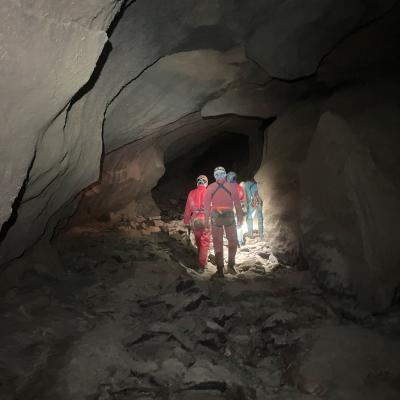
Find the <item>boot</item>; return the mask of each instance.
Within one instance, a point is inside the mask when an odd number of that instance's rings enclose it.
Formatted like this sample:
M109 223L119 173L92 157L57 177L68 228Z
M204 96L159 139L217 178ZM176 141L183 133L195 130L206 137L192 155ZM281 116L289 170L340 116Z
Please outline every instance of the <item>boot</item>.
M237 273L236 269L234 267L235 264L234 263L232 264L233 263L228 263L228 273L233 274L231 275L236 275Z
M228 258L228 273L229 273L236 276L237 272L234 267L235 265L235 257L237 248L235 246L234 248L230 247L229 249Z
M217 266L217 272L212 276L222 278L224 277L224 264L223 253L215 253L215 257Z

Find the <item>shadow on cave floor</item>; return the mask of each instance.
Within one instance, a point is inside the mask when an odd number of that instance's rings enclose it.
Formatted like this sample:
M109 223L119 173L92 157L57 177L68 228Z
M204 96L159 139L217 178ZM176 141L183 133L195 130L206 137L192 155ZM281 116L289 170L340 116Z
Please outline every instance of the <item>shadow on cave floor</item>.
M96 227L72 231L55 242L66 270L56 279L44 278L39 267L26 279L25 286L8 292L1 304L0 399L47 400L93 399L97 400L160 399L182 400L253 399L337 399L336 393L344 393L343 399L399 399L397 356L400 352L395 322L399 315L371 316L362 322L355 323L345 319L326 302L307 271L301 271L272 264L266 244L252 243L242 253L252 253L255 258L236 275L221 280L198 274L190 268L195 256L181 227L177 224L148 219L138 222L140 229L122 224L111 229L100 230ZM323 367L329 361L329 370Z

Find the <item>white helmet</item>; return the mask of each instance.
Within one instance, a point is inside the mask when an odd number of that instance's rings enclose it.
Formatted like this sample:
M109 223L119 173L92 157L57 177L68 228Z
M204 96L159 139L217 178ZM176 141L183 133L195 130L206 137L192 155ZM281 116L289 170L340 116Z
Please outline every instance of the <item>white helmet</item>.
M218 167L216 167L214 171L214 177L216 180L225 179L226 177L226 171L224 167L220 166Z
M208 184L208 180L207 176L203 175L199 175L201 176L198 176L196 182L197 180L197 186L203 185L201 186L207 186Z

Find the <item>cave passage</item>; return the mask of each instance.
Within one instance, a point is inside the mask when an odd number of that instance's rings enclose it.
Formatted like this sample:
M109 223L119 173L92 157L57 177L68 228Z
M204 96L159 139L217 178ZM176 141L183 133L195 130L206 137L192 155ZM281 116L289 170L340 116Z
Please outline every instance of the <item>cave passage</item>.
M400 0L284 0L178 0L1 1L0 10L0 400L400 400L400 52ZM237 172L239 182L255 178L262 201L264 238L248 236L237 251L235 269L215 277L218 265L227 267L228 245L223 241L224 260L210 247L205 271L199 268L195 242L181 219L188 193L196 187L196 177L205 174L211 183L216 165Z
M175 159L166 162L165 167L165 173L161 178L157 185L152 192L153 197L162 212L167 213L169 209L174 208L178 211L184 209L185 204L189 191L196 187L196 178L200 175L206 175L210 183L214 181L213 175L215 167L219 166L223 166L227 172L232 171L236 172L238 176L238 182L254 178L254 176L259 167L259 163L248 164L251 157L257 158L257 154L250 154L249 139L248 135L231 132L221 132L210 138L207 142L198 144L195 148L187 149L186 153Z

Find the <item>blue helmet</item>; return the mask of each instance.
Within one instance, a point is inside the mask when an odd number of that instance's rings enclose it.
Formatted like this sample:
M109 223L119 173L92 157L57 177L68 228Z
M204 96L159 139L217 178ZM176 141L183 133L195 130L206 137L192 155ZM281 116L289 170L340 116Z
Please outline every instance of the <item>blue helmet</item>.
M237 181L237 174L235 172L231 171L226 175L226 177L227 181L231 183L236 183Z

